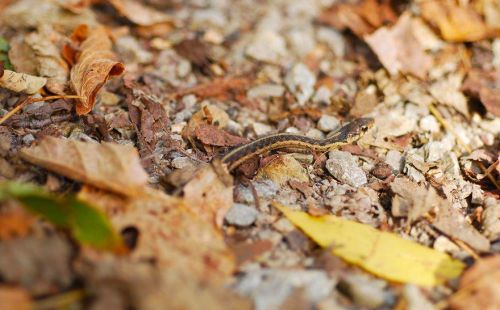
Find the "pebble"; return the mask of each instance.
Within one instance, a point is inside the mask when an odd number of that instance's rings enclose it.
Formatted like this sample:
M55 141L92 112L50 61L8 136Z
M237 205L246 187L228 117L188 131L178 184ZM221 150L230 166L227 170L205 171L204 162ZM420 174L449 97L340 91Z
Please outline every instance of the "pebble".
M404 159L400 152L395 150L389 150L386 155L385 162L392 167L392 169L396 171L401 172L404 166Z
M340 58L343 58L345 54L345 42L344 38L341 33L331 28L321 27L318 31L317 36L319 41L325 42L335 55Z
M384 287L386 284L386 282L381 280L374 280L366 276L362 275L355 274L351 274L346 276L343 281L345 281L346 287L349 294L357 305L371 309L378 308L389 302L389 298L388 294L384 291Z
M225 220L226 220L228 224L237 226L242 227L247 227L253 224L256 220L258 213L259 212L255 209L246 205L238 203L235 203L228 211L225 216Z
M452 253L460 251L460 248L446 237L444 236L438 236L434 242L433 247L435 249L442 252Z
M269 133L272 131L272 127L268 125L262 123L254 122L252 125L254 131L257 136L261 136Z
M181 169L194 166L193 162L190 158L182 156L180 157L174 158L171 163L172 163L172 166L177 169Z
M316 92L312 99L313 102L315 103L319 103L329 105L331 102L332 93L330 89L324 86L321 86Z
M283 37L272 31L268 31L264 30L258 32L255 36L251 44L247 47L246 52L247 55L257 60L272 63L278 63L287 53L286 43Z
M241 279L235 286L235 290L240 294L252 298L254 305L254 309L258 310L273 309L279 309L284 301L299 288L303 288L303 292L305 299L313 303L321 301L329 295L334 288L335 282L329 278L324 271L316 270L291 270L269 269L264 269L260 270L255 270L246 274Z
M305 135L306 136L310 138L317 139L319 140L324 138L324 136L323 132L317 129L313 128L312 128L308 130Z
M31 144L35 139L35 137L31 133L29 134L25 134L27 135L23 136L22 140L25 145L31 145Z
M436 119L433 115L429 115L424 117L419 121L419 125L423 130L433 132L439 132L440 130L440 126Z
M367 183L367 178L363 170L358 166L354 157L350 153L336 150L329 152L329 158L326 163L326 167L329 172L333 176L338 180L354 187L359 187Z
M133 64L134 63L144 64L149 63L153 60L153 54L143 48L142 47L137 40L137 39L132 36L121 36L115 42L116 46L121 58L127 63Z
M329 132L333 131L339 127L340 123L338 119L336 117L328 115L322 115L317 124L318 129L324 132Z
M297 63L287 74L285 78L285 83L289 89L294 95L298 101L299 105L303 105L310 99L314 92L314 86L316 82L316 78L314 74L307 68L307 66L301 63Z
M250 99L257 98L261 98L280 97L284 94L285 90L285 89L282 85L272 84L264 84L251 88L247 93L247 97Z
M300 57L304 57L313 50L316 44L313 31L311 27L305 27L301 25L301 27L297 27L293 29L287 33L287 40L293 52Z
M411 284L404 285L403 294L404 298L407 304L405 309L412 310L432 310L437 309L427 298L422 292L419 287Z

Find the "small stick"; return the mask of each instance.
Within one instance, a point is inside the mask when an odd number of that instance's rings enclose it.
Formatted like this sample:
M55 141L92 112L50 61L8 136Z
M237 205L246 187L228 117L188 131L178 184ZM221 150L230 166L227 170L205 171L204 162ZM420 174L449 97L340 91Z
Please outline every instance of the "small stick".
M53 95L55 96L50 96L39 98L35 98L29 97L27 98L2 117L0 120L0 125L24 107L29 104L42 101L58 99L82 99L82 97L81 96L73 95L64 96L58 95Z

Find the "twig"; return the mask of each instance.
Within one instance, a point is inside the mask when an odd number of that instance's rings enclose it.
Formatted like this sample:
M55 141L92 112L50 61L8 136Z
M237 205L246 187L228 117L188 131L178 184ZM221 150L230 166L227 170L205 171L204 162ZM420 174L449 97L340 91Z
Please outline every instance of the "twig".
M54 95L56 96L50 96L39 98L35 98L29 97L27 98L2 117L0 120L0 125L15 114L16 113L27 105L30 104L37 102L50 100L59 99L80 99L83 97L74 95L63 96L59 95Z

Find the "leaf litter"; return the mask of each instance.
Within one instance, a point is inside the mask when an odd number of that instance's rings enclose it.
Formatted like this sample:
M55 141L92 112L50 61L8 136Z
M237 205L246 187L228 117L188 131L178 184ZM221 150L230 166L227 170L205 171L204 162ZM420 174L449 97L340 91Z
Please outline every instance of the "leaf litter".
M498 71L500 67L499 8L493 1L412 1L396 4L390 1L364 0L345 2L300 1L248 3L244 1L199 5L187 3L167 4L160 1L43 1L21 0L6 4L0 18L0 80L0 179L10 196L0 204L0 256L0 303L18 302L29 307L73 306L148 308L251 308L264 309L297 305L324 308L343 306L368 308L431 305L435 307L468 308L482 299L481 308L499 307L493 293L497 280L493 271L499 247L499 166ZM265 135L286 132L320 139L356 117L374 117L376 125L356 143L326 154L272 152L252 159L230 175L218 159L231 148ZM123 239L121 255L107 251L113 246L96 246L95 240L108 240ZM348 224L333 235L335 243L325 242L333 218ZM283 214L270 205L274 200L288 207ZM9 253L26 258L24 266ZM23 192L29 182L40 186ZM412 283L401 289L394 282Z

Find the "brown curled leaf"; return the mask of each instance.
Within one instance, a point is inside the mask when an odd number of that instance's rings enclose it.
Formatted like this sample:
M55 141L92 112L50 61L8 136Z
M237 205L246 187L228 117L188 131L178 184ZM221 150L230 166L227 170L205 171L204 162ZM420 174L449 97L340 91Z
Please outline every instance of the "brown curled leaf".
M81 25L75 29L72 38L79 43L79 55L77 56L76 63L71 70L70 79L72 87L76 94L83 97L77 103L76 110L79 115L86 114L91 111L95 103L97 93L111 76L116 76L121 75L125 69L125 65L117 61L115 55L112 51L112 43L103 26L90 29L85 25Z

